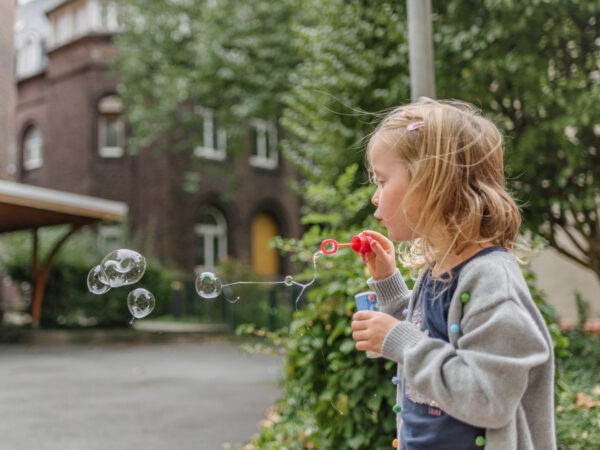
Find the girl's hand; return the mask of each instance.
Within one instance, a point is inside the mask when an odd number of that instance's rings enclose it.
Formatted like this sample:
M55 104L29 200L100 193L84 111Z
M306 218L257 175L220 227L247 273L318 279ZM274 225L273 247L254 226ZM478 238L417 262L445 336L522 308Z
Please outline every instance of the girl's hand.
M370 242L371 252L365 253L363 258L372 277L376 280L385 279L394 273L396 269L396 250L393 242L380 233L370 230L366 230L362 233L370 238Z
M392 316L382 312L366 310L356 312L353 316L353 320L351 325L353 338L356 342L356 349L362 351L370 350L379 353L381 352L383 342L387 334L399 321Z

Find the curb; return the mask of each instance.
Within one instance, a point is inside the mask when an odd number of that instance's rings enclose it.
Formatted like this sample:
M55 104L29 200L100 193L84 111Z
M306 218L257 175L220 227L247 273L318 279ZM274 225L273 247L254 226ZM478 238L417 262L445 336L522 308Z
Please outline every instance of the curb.
M579 329L586 333L591 333L600 336L600 319L588 319L582 324L575 320L563 320L559 322L559 326L560 326L562 330Z
M137 321L129 328L60 330L52 329L0 328L0 344L54 345L80 345L120 343L154 343L183 342L204 340L216 337L226 337L232 335L230 328L225 324L196 324L184 323L151 321L145 322Z

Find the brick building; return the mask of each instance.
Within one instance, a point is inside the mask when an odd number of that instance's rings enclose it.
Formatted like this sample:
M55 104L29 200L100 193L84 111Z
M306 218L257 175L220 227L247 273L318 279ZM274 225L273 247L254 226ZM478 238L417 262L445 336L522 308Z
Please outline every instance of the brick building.
M145 149L137 154L128 153L126 129L122 119L124 106L116 93L116 84L108 72L109 62L117 55L112 39L120 29L113 0L31 0L18 6L16 13L15 58L16 85L15 152L9 172L15 181L49 188L125 202L129 207L129 232L142 251L155 255L165 263L190 272L201 269L210 270L222 257L249 262L257 273L276 276L286 273L288 263L266 244L273 236L300 237L300 200L288 186L295 170L280 157L276 147L277 127L261 121L254 122L255 132L249 139L246 153L233 156L227 152L226 130L220 129L214 121L213 111L198 106L198 127L203 130L203 141L187 151L172 153ZM192 191L183 188L191 169L195 167L194 176L200 189ZM100 229L98 233L108 239L119 231L108 226Z
M7 0L0 3L0 55L4 55L0 67L0 178L6 178L8 175L7 170L8 162L9 148L13 141L11 134L14 103L14 83L12 82L13 76L13 60L10 56L12 52L13 44L13 28L16 5L17 0Z

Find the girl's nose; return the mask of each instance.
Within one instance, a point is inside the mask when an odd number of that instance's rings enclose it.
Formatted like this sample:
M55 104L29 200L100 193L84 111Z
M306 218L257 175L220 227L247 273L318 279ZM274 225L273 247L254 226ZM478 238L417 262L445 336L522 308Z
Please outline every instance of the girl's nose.
M374 206L378 206L379 201L379 197L378 190L376 190L374 194L373 194L371 198L371 202Z

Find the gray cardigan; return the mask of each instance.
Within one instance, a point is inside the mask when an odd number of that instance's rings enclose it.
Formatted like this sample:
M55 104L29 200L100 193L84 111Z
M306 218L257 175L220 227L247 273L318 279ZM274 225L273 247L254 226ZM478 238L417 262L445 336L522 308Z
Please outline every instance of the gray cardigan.
M477 257L467 263L460 272L448 315L448 330L451 343L428 337L410 322L419 288L426 271L419 277L411 293L398 271L387 279L377 281L370 279L367 284L378 294L381 310L403 320L403 312L408 305L408 316L387 333L382 348L382 356L398 363L398 377L409 381L412 387L438 404L448 414L464 422L486 429L486 450L551 450L556 448L554 424L554 379L553 346L547 327L530 293L514 254L498 251ZM400 385L397 396L399 403L403 395ZM398 437L400 433L401 419L398 413Z

